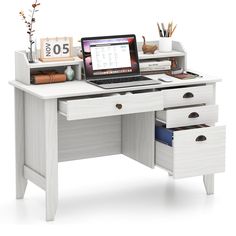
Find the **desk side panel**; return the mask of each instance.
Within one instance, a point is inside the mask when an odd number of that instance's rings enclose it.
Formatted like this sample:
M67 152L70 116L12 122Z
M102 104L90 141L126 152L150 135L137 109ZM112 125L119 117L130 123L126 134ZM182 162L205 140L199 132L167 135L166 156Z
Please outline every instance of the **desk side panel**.
M154 112L147 112L145 113L130 114L122 116L122 154L123 154L149 167L154 169L154 143L155 139L154 135L155 125L155 117Z
M112 155L121 153L121 116L106 117L102 118L86 119L82 120L68 121L62 116L58 113L58 134L59 161L66 161L83 159L93 157Z
M39 99L36 97L29 94L25 93L25 165L35 171L39 174L43 176L46 174L45 169L46 165L45 158L45 119L44 100Z
M28 85L30 84L30 71L28 62L26 56L25 52L21 51L16 51L15 54L15 78L16 80Z

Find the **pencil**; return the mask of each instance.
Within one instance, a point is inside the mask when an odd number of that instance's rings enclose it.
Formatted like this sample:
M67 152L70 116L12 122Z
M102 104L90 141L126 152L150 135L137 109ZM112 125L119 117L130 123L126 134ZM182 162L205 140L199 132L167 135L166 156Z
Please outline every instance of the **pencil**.
M167 33L168 31L167 37L170 37L171 35L171 23L168 23L168 28Z
M171 33L171 37L172 36L177 26L177 24L176 24Z
M173 20L170 24L170 38L171 36L173 25Z

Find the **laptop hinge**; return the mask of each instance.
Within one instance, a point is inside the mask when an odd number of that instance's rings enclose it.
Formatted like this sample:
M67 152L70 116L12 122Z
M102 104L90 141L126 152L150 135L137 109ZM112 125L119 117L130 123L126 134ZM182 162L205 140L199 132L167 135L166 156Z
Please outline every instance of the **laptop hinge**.
M142 75L140 74L134 74L132 75L119 76L113 77L108 77L98 78L94 79L96 78L90 79L86 79L84 80L91 81L97 81L107 79L111 80L114 79L124 78L137 77Z

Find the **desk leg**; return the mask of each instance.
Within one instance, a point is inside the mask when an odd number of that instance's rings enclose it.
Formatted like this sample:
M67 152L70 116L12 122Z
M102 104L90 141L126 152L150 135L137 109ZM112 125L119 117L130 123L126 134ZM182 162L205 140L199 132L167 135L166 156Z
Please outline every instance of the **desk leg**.
M57 125L58 127L57 118L57 102L56 98L51 100L44 100L45 123L44 127L45 131L45 147L46 169L46 177L45 175L46 181L46 220L49 221L54 220L57 208L58 200L58 136Z
M15 89L15 153L16 183L16 199L23 199L24 197L25 192L27 184L27 181L24 177L24 172L25 152L25 136L24 115L24 92L16 88Z
M208 196L209 195L214 194L214 174L210 174L208 175L204 175L203 178L204 185L206 190Z

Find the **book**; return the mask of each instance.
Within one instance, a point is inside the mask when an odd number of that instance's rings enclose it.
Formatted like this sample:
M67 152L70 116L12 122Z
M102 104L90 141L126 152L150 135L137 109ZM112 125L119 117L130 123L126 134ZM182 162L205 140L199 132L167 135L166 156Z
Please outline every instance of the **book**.
M172 68L169 66L154 66L152 67L142 67L141 66L140 71L156 71L165 70L169 70Z
M200 75L189 72L182 72L184 73L174 74L167 74L169 75L176 78L184 80L189 79L193 79L199 77L199 76Z
M148 69L155 68L159 69L157 68L170 67L171 67L171 61L167 60L160 61L146 60L144 61L142 61L138 64L140 65L140 69L146 68Z
M32 75L31 79L31 83L34 84L45 84L52 83L65 82L66 80L66 75L61 73L49 72L45 73L41 72L42 73Z
M148 60L144 60L146 61L141 61L140 63L140 67L151 67L166 66L171 66L171 61L167 60L158 61Z
M170 75L169 72L170 74L170 70L155 70L151 71L141 71L141 75L147 75L162 74L166 74Z

